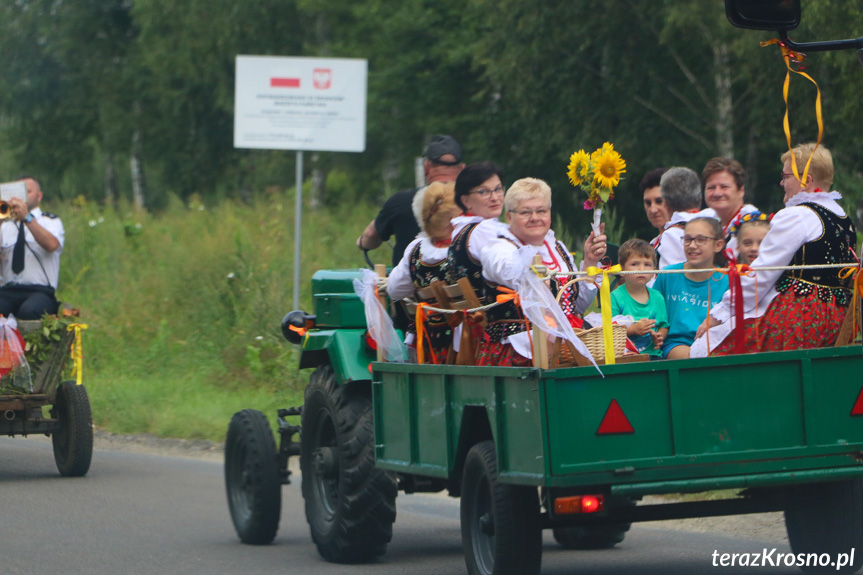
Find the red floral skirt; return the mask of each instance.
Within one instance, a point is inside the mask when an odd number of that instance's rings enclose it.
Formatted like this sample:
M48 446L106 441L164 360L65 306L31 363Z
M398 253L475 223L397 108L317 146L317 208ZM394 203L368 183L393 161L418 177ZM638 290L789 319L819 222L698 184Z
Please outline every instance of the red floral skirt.
M534 364L531 359L523 357L515 351L512 345L499 342L493 342L484 337L479 343L475 352L476 366L502 366L525 367L530 367Z
M449 351L449 348L433 348L426 343L424 350L424 364L433 364L444 365L446 364ZM413 353L417 353L415 349ZM418 361L418 355L417 357L417 363Z
M797 296L791 289L778 295L770 304L765 314L758 318L746 319L744 323L746 352L774 351L831 347L835 344L841 326L845 318L847 308L839 306L835 302L827 303L819 299L816 290L806 296ZM733 330L718 347L710 355L728 355L733 353L737 335Z

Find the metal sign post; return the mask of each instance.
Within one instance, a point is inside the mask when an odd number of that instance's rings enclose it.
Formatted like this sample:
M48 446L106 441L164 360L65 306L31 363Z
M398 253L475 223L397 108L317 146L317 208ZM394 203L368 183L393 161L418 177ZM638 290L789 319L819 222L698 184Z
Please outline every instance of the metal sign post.
M303 164L303 150L296 151L296 179L295 222L295 237L294 264L293 309L297 310L301 308L299 303L300 295L301 242L302 206Z

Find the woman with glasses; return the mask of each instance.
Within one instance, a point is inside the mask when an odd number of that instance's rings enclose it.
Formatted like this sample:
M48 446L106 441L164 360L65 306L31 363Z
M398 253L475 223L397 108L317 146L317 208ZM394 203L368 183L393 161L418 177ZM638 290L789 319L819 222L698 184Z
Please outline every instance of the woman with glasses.
M455 201L463 213L452 220L453 232L446 265L446 280L448 284L455 284L462 278L468 278L475 294L483 305L491 303L486 294L486 287L482 278L482 267L480 259L483 248L496 237L504 226L499 220L503 208L504 192L502 181L503 171L493 162L482 162L467 165L458 176L455 185ZM467 336L472 342L476 342L482 337L482 318L475 317L465 322L469 330ZM458 325L454 334L454 349L461 352L462 325Z
M482 273L489 299L493 301L496 295L507 292L514 282L525 270L519 251L528 250L541 257L543 267L553 273L560 272L549 280L549 287L555 296L572 277L563 274L577 269L567 247L557 239L551 228L551 189L545 181L532 178L525 178L515 182L507 191L504 203L508 225L501 228L497 238L491 241L481 254ZM526 320L514 299L487 310L487 325L477 346L476 365L530 365L532 360L530 334ZM595 299L596 287L592 284L580 282L569 286L559 299L563 308L572 319L579 318ZM597 266L606 251L606 236L595 237L592 232L584 244L584 260L581 266Z
M714 307L699 330L699 336L710 326L708 351L708 338L700 338L693 347L691 356L698 357L711 353L719 355L735 353L737 338L733 330L742 328L745 352L769 351L826 347L836 344L840 329L851 301L853 275L840 274L838 269L816 269L757 271L756 276L741 277L742 291L743 325L735 329L735 320L731 317L734 304L728 294ZM800 145L782 155L783 168L780 180L786 207L775 214L752 267L837 264L857 265L855 226L837 201L842 197L837 191L831 191L834 171L831 153L826 148L809 143Z

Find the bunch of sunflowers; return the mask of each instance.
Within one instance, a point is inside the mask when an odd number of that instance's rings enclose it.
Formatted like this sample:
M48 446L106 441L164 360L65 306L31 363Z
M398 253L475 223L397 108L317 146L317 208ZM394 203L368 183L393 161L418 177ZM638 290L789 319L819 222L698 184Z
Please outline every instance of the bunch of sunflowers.
M592 230L597 237L600 233L600 221L604 204L613 198L614 192L613 187L618 185L626 166L625 162L619 153L615 151L611 143L605 142L602 147L589 154L582 149L572 154L568 168L568 176L573 185L582 189L589 195L584 204L584 209L593 210Z
M568 178L574 186L579 187L588 194L588 198L584 203L584 209L601 210L606 202L615 197L613 188L619 184L622 175L626 170L626 163L618 152L614 150L613 144L606 142L600 148L589 154L582 149L572 154L568 168Z

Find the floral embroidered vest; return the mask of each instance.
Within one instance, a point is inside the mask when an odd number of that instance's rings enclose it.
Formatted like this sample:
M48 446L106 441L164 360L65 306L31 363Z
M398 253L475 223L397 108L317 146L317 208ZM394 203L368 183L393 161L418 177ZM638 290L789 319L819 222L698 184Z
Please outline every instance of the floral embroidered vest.
M806 202L799 204L815 212L821 221L824 231L821 237L800 247L788 265L807 265L847 263L856 266L856 259L852 248L856 243L856 229L848 216L840 217L819 204ZM847 307L851 299L851 290L853 278L840 279L838 268L820 269L786 270L776 284L777 291L781 293L791 290L798 296L808 295L814 291L822 302L830 303L834 298L837 305Z

